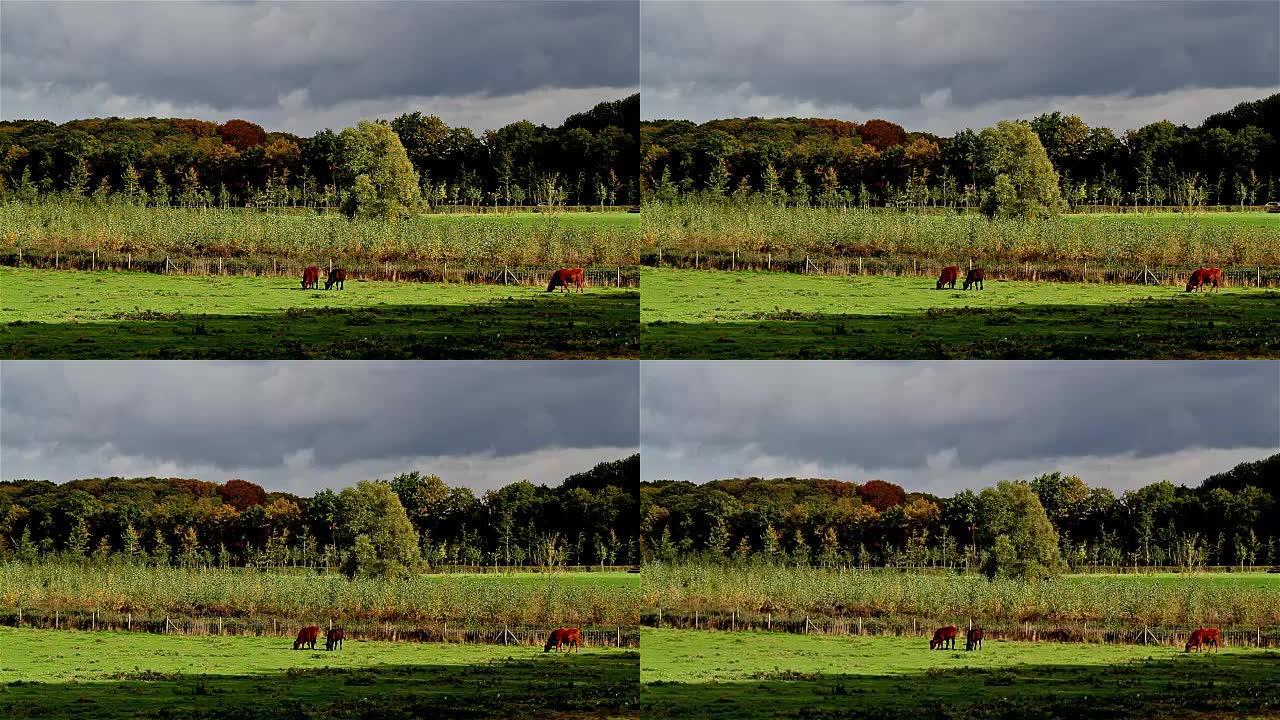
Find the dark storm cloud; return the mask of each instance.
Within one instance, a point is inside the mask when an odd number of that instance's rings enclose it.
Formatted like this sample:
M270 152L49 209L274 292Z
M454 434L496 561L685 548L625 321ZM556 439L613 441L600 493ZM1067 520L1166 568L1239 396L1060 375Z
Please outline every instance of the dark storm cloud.
M1189 451L1280 449L1280 366L1275 363L1126 362L942 363L666 363L648 363L643 367L642 438L645 478L669 477L701 480L752 473L760 458L769 458L762 466L787 474L840 469L861 472L893 471L927 485L931 477L953 471L965 479L992 467L1052 469L1065 458L1099 466L1098 458L1108 458L1117 471L1178 457ZM692 475L682 475L676 458L693 459ZM946 481L937 481L936 489L948 489ZM664 454L674 466L662 467Z
M1249 88L1275 89L1280 83L1280 3L1266 2L935 2L913 3L709 2L655 2L642 4L642 92L646 99L645 116L702 118L699 99L725 111L723 97L736 98L743 110L811 111L827 108L895 109L954 113L992 103L1013 103L1030 98L1093 97L1144 97L1202 89Z
M321 110L343 103L365 103L398 98L471 96L493 98L551 89L634 88L638 83L638 2L419 2L227 3L157 2L134 3L22 2L5 0L0 32L5 100L25 110L41 103L27 99L33 94L44 97L129 98L132 104L266 112L293 101ZM84 107L80 117L102 114L98 108Z
M87 465L57 470L74 476L107 475L111 457L124 467L161 466L179 472L250 469L268 473L342 467L381 468L380 461L448 457L516 458L561 449L618 448L633 452L638 442L638 373L635 363L555 362L256 363L126 362L5 363L0 378L0 413L6 477L54 475L39 464L75 456ZM554 480L610 457L595 457L586 465L549 469ZM503 482L531 476L511 466Z

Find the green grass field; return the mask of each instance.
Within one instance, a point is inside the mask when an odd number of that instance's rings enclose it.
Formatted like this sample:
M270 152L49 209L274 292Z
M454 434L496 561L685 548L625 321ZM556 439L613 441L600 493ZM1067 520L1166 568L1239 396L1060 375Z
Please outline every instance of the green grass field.
M620 572L473 574L422 574L404 579L349 578L337 573L290 573L235 569L187 569L118 564L97 567L72 564L2 562L0 566L0 609L11 611L25 609L28 619L35 611L47 616L56 610L85 616L88 612L111 613L117 623L122 613L131 612L139 618L250 618L260 621L335 618L340 622L452 623L485 627L562 625L634 627L639 622L640 575Z
M1280 629L1280 575L1263 572L1138 575L1063 575L1037 583L1005 577L990 581L978 574L843 570L759 564L743 567L690 563L648 563L642 572L643 606L648 612L663 608L669 616L698 612L726 617L732 612L752 615L757 623L767 611L776 619L831 618L905 619L909 627L913 618L959 622L969 617L985 625L1034 623L1045 629L1061 625L1141 629L1144 625L1175 628L1191 623Z
M204 637L156 635L141 633L46 631L0 628L0 718L79 718L99 720L150 718L305 718L317 720L496 717L601 718L637 717L639 654L634 651L588 647L577 653L544 654L541 647L346 641L339 651L293 651L290 637Z
M1007 358L1041 359L1132 358L1233 358L1280 357L1280 343L1274 330L1280 314L1280 292L1230 287L1216 294L1186 293L1179 287L988 280L983 291L937 290L932 278L884 276L819 276L761 272L728 272L642 268L641 355L647 358Z
M852 637L740 632L736 633L646 629L642 630L641 713L645 718L846 718L1206 718L1280 718L1280 698L1274 683L1280 663L1280 652L1227 648L1211 655L1183 654L1181 647L988 641L980 651L930 651L925 637Z
M594 287L583 293L546 293L539 287L350 280L343 291L303 291L292 278L165 275L116 272L75 272L0 268L0 358L255 358L597 358L636 357L638 350L638 292Z

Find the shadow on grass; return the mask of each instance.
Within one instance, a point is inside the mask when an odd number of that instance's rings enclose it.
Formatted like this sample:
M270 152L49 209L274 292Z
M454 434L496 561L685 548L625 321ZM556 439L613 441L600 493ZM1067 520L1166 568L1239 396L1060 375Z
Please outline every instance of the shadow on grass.
M1074 665L1022 665L999 669L933 669L924 673L883 676L773 672L740 682L693 684L661 682L644 684L641 689L641 714L646 718L719 718L739 720L782 717L821 720L951 718L957 720L1108 720L1126 718L1280 718L1280 697L1274 682L1280 672L1280 653L1226 653L1213 656L1191 656L1089 667Z
M1100 305L1020 305L1004 308L936 308L922 312L886 315L827 314L780 311L760 313L753 319L703 323L651 322L641 325L641 356L646 358L953 359L1148 359L1280 357L1280 292L1258 292L1205 297L1134 301Z
M637 357L639 342L639 293L613 292L530 299L508 299L461 305L373 305L357 308L291 309L275 313L232 315L186 314L145 311L123 314L116 320L69 323L11 322L0 326L0 358L125 358L290 359L315 358L431 359L512 358L592 358Z
M284 673L222 676L137 672L124 674L118 680L75 683L12 683L0 686L0 718L58 718L115 720L126 718L181 718L194 720L307 719L324 720L405 720L420 718L598 718L638 717L638 652L549 655L473 665L386 665L358 668L290 670ZM423 658L430 659L430 651L424 647Z

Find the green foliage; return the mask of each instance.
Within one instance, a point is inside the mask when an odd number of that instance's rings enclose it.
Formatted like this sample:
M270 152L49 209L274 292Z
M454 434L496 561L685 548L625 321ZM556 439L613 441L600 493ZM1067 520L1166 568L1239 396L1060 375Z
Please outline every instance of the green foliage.
M340 133L341 151L338 169L339 181L353 189L343 209L348 215L389 219L407 217L415 210L420 199L418 176L399 138L388 124L363 121Z
M991 543L992 551L982 570L990 577L1004 577L1033 580L1041 579L1060 572L1063 564L1059 554L1058 535L1037 495L1028 483L1003 481L995 487L983 490L979 495L979 513L978 524L982 535Z
M993 188L983 206L983 211L990 217L1021 219L1042 219L1055 216L1065 208L1060 193L1057 175L1038 137L1027 123L1003 121L979 134L981 160L978 177L979 182Z

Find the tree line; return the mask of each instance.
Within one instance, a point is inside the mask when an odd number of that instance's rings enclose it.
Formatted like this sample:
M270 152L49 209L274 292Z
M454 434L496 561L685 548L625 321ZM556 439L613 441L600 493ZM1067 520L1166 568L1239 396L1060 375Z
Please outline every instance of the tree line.
M353 146L351 134L369 135L368 125L389 128L415 175L411 189L414 200L425 206L625 205L638 203L639 95L632 95L570 116L557 128L520 121L478 135L467 127L450 127L437 116L411 112L387 121L363 122L340 133L326 128L309 137L270 131L241 118L219 123L196 119L156 118L92 118L58 124L42 120L0 121L0 195L34 203L41 195L59 194L77 199L188 207L350 207L361 173L385 195L396 194L380 186L400 179L367 174L369 139Z
M0 481L0 557L27 562L56 559L78 562L129 562L188 567L305 567L341 570L351 575L397 576L423 568L450 565L483 566L625 565L638 562L638 454L570 476L554 488L522 481L477 495L466 487L450 487L438 476L409 471L389 481L364 481L338 492L325 488L309 497L269 491L254 483L236 478L223 483L177 478L91 478L59 484L40 480Z
M896 206L981 207L996 190L991 164L1001 158L991 152L981 133L967 128L949 137L911 131L886 120L874 119L861 123L832 119L750 117L715 120L701 124L680 120L657 120L640 123L641 177L646 200L672 202L683 196L699 195L713 199L753 199L794 206L851 207ZM1080 117L1056 112L1042 114L1025 123L1035 134L1056 171L1060 195L1068 207L1095 205L1167 206L1256 205L1280 198L1280 93L1210 116L1196 128L1160 121L1118 134L1107 127L1089 127Z
M1194 567L1280 565L1280 525L1273 519L1280 504L1280 458L1278 454L1208 478L1195 488L1161 482L1119 494L1102 487L1091 488L1081 477L1054 472L1026 481L1008 481L980 491L964 490L946 498L913 492L880 479L859 483L825 479L729 479L700 484L669 480L642 483L640 491L640 543L645 560L705 559L714 562L768 562L827 567L951 568L1025 577L1091 567L1144 566Z

